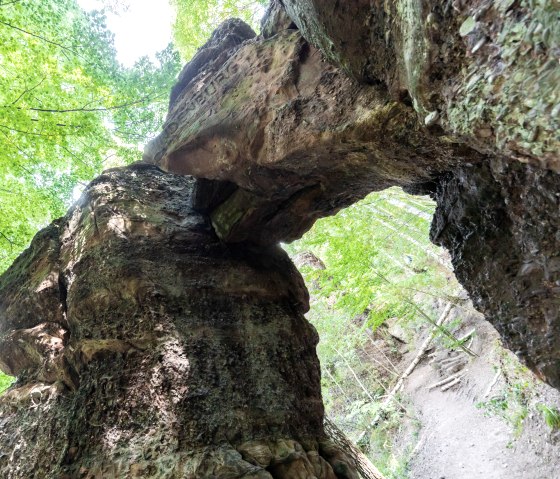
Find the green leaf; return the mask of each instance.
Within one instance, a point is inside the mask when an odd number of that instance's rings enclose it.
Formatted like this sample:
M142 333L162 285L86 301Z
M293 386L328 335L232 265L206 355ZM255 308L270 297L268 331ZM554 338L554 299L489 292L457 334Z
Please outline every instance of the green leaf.
M462 37L466 36L474 30L476 26L476 22L474 18L469 16L465 21L461 24L459 32Z

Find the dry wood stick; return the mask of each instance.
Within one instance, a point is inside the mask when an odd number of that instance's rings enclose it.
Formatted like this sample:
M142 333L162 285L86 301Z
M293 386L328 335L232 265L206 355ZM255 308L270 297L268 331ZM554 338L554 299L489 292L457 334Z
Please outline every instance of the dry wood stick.
M471 337L476 331L475 327L468 332L456 340L459 342L462 342Z
M454 305L449 302L438 319L433 330L424 341L414 359L399 378L387 397L382 403L375 415L373 419L368 426L359 436L357 440L358 444L370 429L376 425L380 414L393 400L402 387L406 378L410 375L425 353L438 330L446 321Z
M444 368L457 364L455 363L463 362L463 358L459 356L460 357L449 358L451 359L446 360L442 360L440 363L441 367L445 367Z
M362 477L364 479L386 479L381 473L350 439L325 415L324 422L325 431L330 438L339 448L343 450L352 461L356 469Z
M453 380L459 376L462 375L462 371L449 376L442 380L427 387L428 391L429 390L436 388L436 387L444 385Z
M498 369L492 381L488 387L483 397L484 398L488 397L491 391L497 382L501 373L501 369Z
M441 388L441 391L444 392L451 388L452 387L457 384L461 381L461 377L458 377L446 385Z

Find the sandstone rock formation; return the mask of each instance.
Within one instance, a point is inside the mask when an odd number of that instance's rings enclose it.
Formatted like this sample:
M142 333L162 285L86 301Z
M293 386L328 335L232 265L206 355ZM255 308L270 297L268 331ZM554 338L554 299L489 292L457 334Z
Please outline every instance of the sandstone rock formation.
M318 217L333 213L372 192L395 185L410 186L432 181L439 171L447 171L460 164L481 162L484 156L426 129L410 106L391 98L384 87L361 84L326 62L322 54L305 40L297 30L286 29L267 39L259 38L242 44L222 62L210 63L188 82L181 82L182 91L172 105L161 135L146 148L144 159L174 173L188 174L209 180L197 183L203 199L198 206L210 214L218 235L226 241L270 244L297 238L310 227ZM221 28L228 33L237 22L227 22ZM212 201L207 200L207 190L211 191ZM212 42L208 48L214 51L215 47ZM204 55L205 46L198 55Z
M0 439L0 473L1 477L36 478L186 477L253 478L290 477L355 478L344 456L324 435L319 366L315 351L318 335L302 314L308 309L308 296L301 276L281 249L274 246L257 250L223 243L216 236L207 217L192 210L193 178L164 173L156 166L142 165L106 172L91 183L81 200L67 215L42 232L2 279L0 297L3 340L0 354L3 370L19 376L20 385L2 396Z
M513 350L548 383L560 388L560 186L558 80L559 23L552 20L560 7L549 1L410 2L274 0L258 37L242 21L227 21L183 70L171 97L169 114L161 135L146 148L143 164L107 172L95 180L68 214L38 234L30 247L0 279L0 368L19 377L18 384L0 399L0 472L3 477L308 478L355 478L354 467L324 434L315 330L304 319L308 295L298 272L276 243L300 237L318 217L331 214L373 191L398 184L413 193L429 193L439 202L431 238L450 249L458 277Z
M345 2L306 0L281 0L304 36L321 50L329 61L363 83L385 85L393 97L409 97L420 118L427 124L439 124L447 134L481 150L536 164L560 172L559 148L560 105L558 56L560 44L559 7L557 3L543 0L458 0L417 2L405 0L390 2L359 0Z
M469 292L475 305L497 329L506 345L541 378L560 389L560 176L552 171L505 160L495 159L477 168L459 168L448 177L440 180L436 197L438 204L430 235L433 241L449 249L457 277Z
M240 43L223 63L213 63L182 86L161 134L146 150L144 159L174 173L196 175L202 200L199 206L210 215L216 232L224 241L269 244L299 238L319 217L331 214L373 191L398 184L411 192L432 194L439 204L433 239L451 249L457 274L479 307L497 327L506 342L540 377L560 388L560 273L559 269L560 165L560 69L558 62L560 47L559 7L546 2L442 2L297 1L273 2L263 28L267 35Z

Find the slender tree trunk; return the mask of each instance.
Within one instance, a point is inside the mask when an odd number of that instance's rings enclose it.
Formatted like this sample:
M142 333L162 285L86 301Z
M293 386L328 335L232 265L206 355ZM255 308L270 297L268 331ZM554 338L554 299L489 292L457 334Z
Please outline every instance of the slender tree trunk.
M367 457L344 433L338 426L327 417L325 417L325 430L334 443L341 449L345 451L355 467L359 472L363 479L385 479L381 472L375 467Z

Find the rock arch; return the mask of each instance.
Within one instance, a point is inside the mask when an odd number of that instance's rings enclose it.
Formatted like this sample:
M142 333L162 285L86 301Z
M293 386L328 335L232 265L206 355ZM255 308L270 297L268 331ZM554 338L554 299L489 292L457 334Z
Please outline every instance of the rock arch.
M259 37L239 21L229 21L217 30L179 77L162 134L146 148L144 163L103 173L68 214L38 234L30 247L0 279L0 367L21 379L0 401L0 470L5 477L76 477L357 478L352 461L324 435L314 329L306 322L307 293L298 272L275 244L301 236L318 217L331 214L373 191L398 184L411 192L432 194L438 203L431 238L450 249L458 277L510 347L547 382L560 388L560 171L557 102L557 26L546 23L558 7L506 2L400 2L273 1ZM509 44L524 24L532 28L524 53Z

